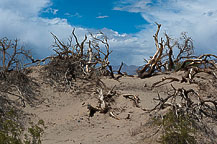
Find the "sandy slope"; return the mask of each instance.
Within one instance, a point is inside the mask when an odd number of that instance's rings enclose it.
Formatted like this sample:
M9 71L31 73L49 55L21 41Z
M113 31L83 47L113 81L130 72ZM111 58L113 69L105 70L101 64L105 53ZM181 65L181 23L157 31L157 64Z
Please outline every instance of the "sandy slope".
M158 75L145 79L141 79L134 77L123 77L119 79L119 81L107 78L103 78L102 80L108 88L112 88L115 84L118 94L115 98L115 101L112 105L112 110L120 120L115 119L109 116L109 114L96 113L93 117L89 117L89 112L87 108L87 103L96 106L98 101L97 99L97 95L92 92L78 94L73 92L57 92L51 87L43 82L40 77L39 68L35 68L34 72L29 75L35 78L37 82L41 84L41 98L44 99L43 103L35 107L27 107L25 110L35 115L35 119L42 119L45 121L46 127L42 140L42 144L130 144L151 143L155 143L157 136L150 138L144 138L150 136L153 132L153 130L144 126L147 122L149 118L149 114L144 111L140 108L136 107L132 101L123 97L123 94L133 94L138 96L141 101L139 105L146 109L151 108L156 104L152 99L157 96L158 91L163 96L165 96L165 91L171 88L169 83L152 89L150 88L153 83L160 80L163 77L173 76L179 78L182 73L177 73L170 75ZM192 88L199 92L198 85L186 83L182 84L178 82L173 82L172 84L177 87ZM129 116L129 119L125 119Z

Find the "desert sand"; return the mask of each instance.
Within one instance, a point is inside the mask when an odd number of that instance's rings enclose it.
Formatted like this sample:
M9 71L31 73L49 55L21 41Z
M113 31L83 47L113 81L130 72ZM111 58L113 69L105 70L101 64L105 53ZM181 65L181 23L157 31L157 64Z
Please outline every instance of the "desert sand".
M198 85L188 83L181 83L176 81L172 82L166 81L153 88L151 87L155 82L159 81L164 77L170 77L172 76L180 79L184 72L179 72L167 74L159 74L149 78L141 79L136 76L131 77L127 76L124 76L117 80L106 77L100 78L105 84L108 89L112 88L116 85L115 90L117 94L113 97L115 101L111 103L112 111L116 118L111 117L109 113L103 114L105 113L96 112L93 117L89 117L89 110L87 109L87 105L98 106L98 95L95 89L91 87L89 83L78 80L74 84L73 88L68 91L59 92L55 88L50 86L43 81L40 74L41 68L39 67L33 67L33 72L28 75L33 78L34 78L36 82L40 84L40 89L41 95L39 98L42 102L34 107L27 106L24 110L29 113L33 114L33 120L43 119L46 127L42 139L42 144L131 144L158 143L155 141L159 138L159 134L154 135L156 129L148 124L150 117L150 113L146 112L145 110L153 108L157 102L153 100L159 93L162 97L166 96L166 92L171 88L171 83L177 88L193 89L197 92L202 92ZM206 83L212 80L212 76L205 73L200 73L197 79ZM136 106L133 101L124 97L125 94L130 94L138 96L140 100L139 107ZM209 87L209 91L217 91L215 87ZM207 95L204 90L204 96ZM82 89L81 93L78 89ZM208 86L208 84L204 86Z

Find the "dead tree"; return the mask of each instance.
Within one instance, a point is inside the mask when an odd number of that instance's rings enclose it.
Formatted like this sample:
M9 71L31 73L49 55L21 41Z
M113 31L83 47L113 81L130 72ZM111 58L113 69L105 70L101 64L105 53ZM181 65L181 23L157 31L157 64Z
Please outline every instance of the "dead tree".
M159 44L158 36L161 26L161 24L158 24L156 23L158 27L156 34L153 36L155 41L155 45L157 49L156 53L154 55L142 69L138 71L138 76L141 78L145 78L151 76L155 70L155 68L157 64L158 60L159 62L160 60L161 59L164 47L163 41L162 38L160 43Z
M98 69L101 71L105 71L109 64L110 64L109 59L109 55L113 52L110 49L110 47L108 43L108 39L107 36L103 35L105 34L101 32L100 33L95 35L91 34L90 33L92 40L93 41L90 41L89 49L90 48L93 50L91 51L95 51L94 58L95 59L93 63L94 63L94 66L96 66L96 64L100 64L100 67Z
M90 105L89 103L87 106L88 111L89 109L89 116L92 117L93 117L96 112L105 113L103 114L109 113L109 117L110 116L115 119L119 120L119 119L112 111L111 103L114 102L114 98L113 97L117 94L115 90L114 90L116 86L113 87L113 88L105 93L104 91L103 93L103 88L97 89L98 97L99 105L95 107Z
M165 43L165 47L161 61L161 67L165 68L158 71L172 71L176 69L180 64L181 63L186 59L192 58L195 56L192 56L192 55L194 51L193 43L191 37L187 36L187 34L185 33L180 34L182 35L179 40L175 40L170 37L169 36L166 32L165 35L165 39L166 37ZM173 52L176 51L177 51L177 54Z
M75 29L73 29L71 36L69 38L67 43L65 43L60 40L59 39L55 34L51 33L54 39L54 44L52 45L54 48L53 50L55 51L59 58L66 58L66 59L70 57L74 57L79 58L81 59L84 55L84 46L87 39L87 38L86 34L82 42L81 43L79 42L77 37L75 33ZM75 40L75 44L74 42Z
M179 128L175 127L177 126L182 128L183 127L187 128L188 127L192 127L189 129L193 129L197 130L197 134L201 134L202 137L206 137L210 142L211 143L216 143L216 134L212 129L207 123L207 120L211 120L215 123L217 116L217 100L215 99L206 99L200 96L195 90L191 89L178 88L178 89L172 85L171 84L172 90L167 92L168 96L163 98L158 93L158 98L153 99L159 102L155 105L155 107L147 111L151 113L153 119L155 119L159 123L161 130L165 131L172 134L173 132L177 134L181 133ZM189 123L189 126L186 126L186 123ZM166 121L170 121L170 123L166 123ZM189 130L188 133L192 133ZM187 138L185 137L181 137L185 139ZM182 121L179 120L182 119ZM158 131L159 133L159 128Z
M37 97L36 99L37 91L36 93L37 87L37 83L32 81L32 79L26 75L25 67L24 66L24 62L26 62L33 59L31 55L29 50L24 50L24 46L20 46L17 39L13 40L9 40L7 37L0 39L0 87L1 87L0 91L0 95L4 95L4 99L10 101L12 102L10 103L15 103L20 100L22 104L24 107L26 102L27 103L33 106L33 102L36 102ZM16 97L17 97L17 100L10 100L11 96Z
M180 39L181 40L176 42L176 46L179 52L178 53L175 59L174 58L174 63L176 63L176 64L180 62L181 60L186 59L193 58L196 56L193 56L194 50L193 41L191 37L187 36L187 33L182 32L184 33L180 34L182 35Z
M208 60L208 57L212 57L217 58L217 56L212 54L204 54L206 55L202 55L194 59L186 59L176 71L183 70L189 71L188 72L188 76L189 74L188 79L189 77L191 81L192 80L194 76L195 75L200 72L205 72L209 74L212 74L216 79L217 77L217 76L215 72L216 69L217 71L217 67L215 61L212 59Z
M104 75L104 73L108 71L107 68L109 64L109 57L111 53L108 41L108 38L101 32L97 34L93 34L85 35L82 41L80 42L78 37L77 37L75 33L75 29L73 29L72 33L67 42L64 42L59 39L55 34L51 33L54 39L53 50L54 50L56 54L55 55L50 57L50 60L48 64L45 68L48 72L45 77L49 77L59 84L64 83L70 86L74 83L71 82L73 79L76 80L76 78L83 79L90 79L96 76L100 76Z
M18 44L18 40L17 39L13 40L9 40L9 39L5 37L5 38L0 39L0 58L1 62L0 67L0 71L7 72L14 70L18 70L22 69L23 66L22 63L23 60L27 60L31 58L32 58L30 51L26 50L25 50L23 46L19 46Z
M166 39L166 45L168 49L168 52L166 52L166 55L168 55L168 66L167 70L170 71L174 68L173 53L173 48L176 44L176 41L171 47L171 38L166 34L165 33Z
M185 70L189 70L193 67L198 67L196 68L201 70L202 67L204 69L201 71L210 71L206 69L216 69L216 65L215 61L210 57L212 57L216 58L217 56L213 54L205 54L198 57L193 55L194 51L193 41L191 37L187 36L187 33L183 33L180 35L182 35L180 39L176 40L172 39L169 35L165 33L165 38L167 39L163 40L161 37L161 42L159 42L158 37L161 25L157 24L158 28L156 34L154 35L155 45L157 49L153 57L148 61L146 61L147 63L143 68L137 71L140 78L145 78L153 75L157 70L157 72L161 72L170 71L168 72L174 71Z

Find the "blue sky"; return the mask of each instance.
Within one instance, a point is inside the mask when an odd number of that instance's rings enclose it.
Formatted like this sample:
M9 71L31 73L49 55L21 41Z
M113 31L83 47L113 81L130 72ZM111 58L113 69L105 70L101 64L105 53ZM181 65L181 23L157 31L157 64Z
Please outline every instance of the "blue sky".
M80 40L87 34L90 32L95 33L98 31L103 31L108 36L110 47L113 52L110 60L112 64L118 64L123 61L128 64L140 65L144 64L144 58L148 58L153 55L156 50L152 36L156 31L156 27L155 22L161 23L162 27L160 35L161 37L165 32L174 38L180 37L181 32L188 32L188 35L193 38L196 54L212 53L217 54L217 0L131 0L0 0L0 37L16 38L20 39L21 44L32 50L34 56L42 58L52 54L52 47L53 39L50 33L51 31L55 34L62 40L66 40L70 34L73 28L76 28L76 34Z
M70 24L72 25L93 29L99 29L106 28L111 29L120 33L135 33L140 31L141 30L141 26L147 23L142 17L139 13L131 13L124 11L122 11L114 10L115 5L119 2L116 0L52 0L53 4L51 7L54 11L57 10L56 14L43 12L40 15L40 16L49 18L53 18L58 17L67 19Z

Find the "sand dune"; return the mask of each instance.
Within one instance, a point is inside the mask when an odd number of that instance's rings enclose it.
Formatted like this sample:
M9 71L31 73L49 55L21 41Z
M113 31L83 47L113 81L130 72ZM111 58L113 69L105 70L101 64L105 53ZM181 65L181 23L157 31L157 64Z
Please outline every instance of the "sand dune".
M97 112L93 117L89 117L89 111L86 104L90 104L94 106L98 106L98 94L94 92L94 89L90 90L83 89L84 92L81 93L71 90L64 92L58 92L54 88L43 82L39 73L42 69L39 67L33 67L33 72L28 75L36 79L34 80L41 84L40 89L41 94L40 99L43 99L43 102L35 107L31 107L27 106L25 109L26 112L34 114L34 119L44 119L46 127L45 132L42 138L42 143L45 144L133 144L152 143L156 143L157 138L159 138L158 134L154 136L150 137L154 132L156 128L150 127L147 123L150 117L148 113L143 109L151 109L157 104L152 98L156 98L158 93L160 93L162 97L166 96L166 92L171 88L171 84L178 88L194 89L196 92L203 93L205 98L211 91L201 90L198 85L195 84L175 82L169 83L171 82L166 81L152 89L151 87L154 83L162 79L162 77L174 77L180 79L184 72L173 73L169 74L161 74L144 79L137 78L137 76L131 77L121 77L118 81L107 77L101 79L110 90L115 85L117 85L115 89L117 93L114 97L115 101L111 103L112 111L118 119L113 118L107 113L105 114ZM132 100L123 97L124 94L130 94L138 96L140 100L139 107L137 107ZM197 80L207 83L212 80L212 76L205 73L200 73L200 79L198 76ZM79 89L79 86L87 84L79 80L74 84L78 87L74 89ZM213 92L217 92L217 89L207 84L208 89Z

